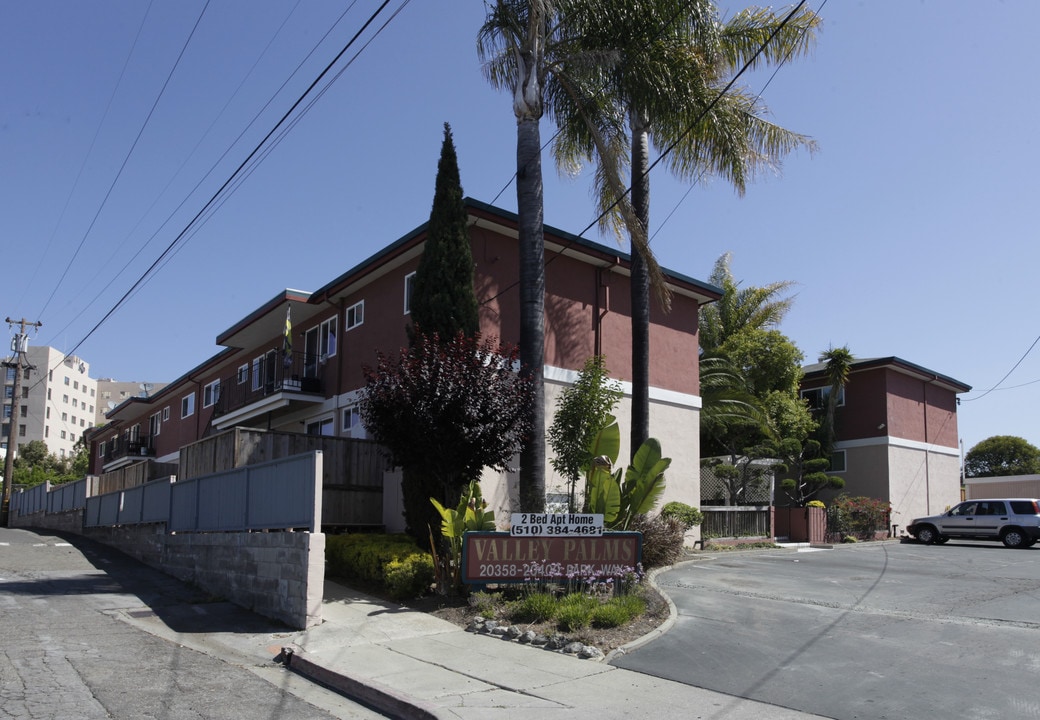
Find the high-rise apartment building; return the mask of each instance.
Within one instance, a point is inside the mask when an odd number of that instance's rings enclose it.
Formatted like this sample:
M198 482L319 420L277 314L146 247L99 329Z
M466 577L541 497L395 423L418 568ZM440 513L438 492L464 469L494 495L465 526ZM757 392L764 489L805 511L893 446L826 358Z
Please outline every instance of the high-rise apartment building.
M41 440L46 444L49 452L60 457L72 456L74 447L87 429L95 426L97 405L97 382L89 376L89 365L79 357L69 356L51 347L29 346L23 361L19 397L14 399L15 367L4 367L2 425L0 429L0 445L6 451L13 434L19 446L34 440Z

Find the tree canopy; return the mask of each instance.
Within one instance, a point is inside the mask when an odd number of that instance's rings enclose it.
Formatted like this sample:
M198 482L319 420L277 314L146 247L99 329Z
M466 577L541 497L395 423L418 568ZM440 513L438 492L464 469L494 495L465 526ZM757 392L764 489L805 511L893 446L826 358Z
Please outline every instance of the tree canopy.
M974 446L965 454L964 469L965 477L995 477L1034 474L1040 474L1040 449L1018 436L999 435L987 438Z
M440 519L428 498L433 497L446 506L454 506L463 487L478 479L484 467L506 470L530 430L526 409L532 398L529 380L514 371L517 349L475 336L467 337L460 333L447 339L418 332L412 346L396 357L379 352L376 367L365 367L366 386L359 408L362 420L374 439L386 448L393 464L402 468L407 479L415 484L405 486L405 513L409 532L421 540L440 526Z
M436 178L434 199L427 228L427 238L415 277L410 303L413 334L415 326L421 327L423 332L449 338L460 332L469 336L479 331L478 306L473 286L473 261L456 152L450 126L445 122L443 140Z

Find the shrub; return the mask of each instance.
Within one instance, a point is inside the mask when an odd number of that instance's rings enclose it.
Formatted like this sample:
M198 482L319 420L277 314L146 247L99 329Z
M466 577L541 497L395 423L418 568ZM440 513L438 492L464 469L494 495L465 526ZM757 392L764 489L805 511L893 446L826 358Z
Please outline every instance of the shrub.
M539 591L526 594L510 606L509 613L511 620L518 622L544 622L552 619L557 611L558 600L551 592Z
M693 527L698 526L703 522L703 515L700 510L684 503L673 501L664 505L660 512L661 516L668 517L673 517L679 520L683 524L684 530L688 530Z
M403 566L395 568L394 584L396 588L401 589L411 583L419 584L424 576L426 562L432 571L432 558L428 553L418 547L412 538L406 535L396 535L358 533L326 536L326 560L329 574L334 577L359 580L389 590L387 574L387 568L393 561Z
M392 560L385 566L384 575L384 584L391 597L398 600L412 599L424 595L428 592L435 577L434 563L431 556L424 553L416 553L407 556L402 560Z
M680 560L684 552L684 538L686 529L682 521L675 517L661 514L653 517L646 515L636 516L630 529L643 533L642 557L644 568L663 567L674 564Z
M830 534L843 538L850 536L859 539L874 540L878 531L888 531L891 506L888 502L867 497L853 497L843 494L833 500L827 512L827 529Z
M578 593L573 593L563 597L558 603L556 617L557 623L560 629L566 631L580 630L590 626L594 611L601 605L597 599Z
M618 627L632 621L646 611L646 602L639 596L630 594L615 597L593 609L591 617L591 624L595 627L605 628Z
M812 500L806 503L806 507L826 508L826 505L822 501L816 500Z

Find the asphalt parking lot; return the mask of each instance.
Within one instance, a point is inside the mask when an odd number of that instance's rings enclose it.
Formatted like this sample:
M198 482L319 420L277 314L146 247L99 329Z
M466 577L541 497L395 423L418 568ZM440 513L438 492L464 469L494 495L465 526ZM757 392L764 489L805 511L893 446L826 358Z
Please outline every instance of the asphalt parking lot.
M953 541L941 547L891 541L815 549L787 549L734 554L722 553L684 564L657 577L658 584L675 602L679 620L664 636L613 662L617 666L701 687L838 719L923 717L968 718L1040 718L1040 547L1014 551L995 543Z

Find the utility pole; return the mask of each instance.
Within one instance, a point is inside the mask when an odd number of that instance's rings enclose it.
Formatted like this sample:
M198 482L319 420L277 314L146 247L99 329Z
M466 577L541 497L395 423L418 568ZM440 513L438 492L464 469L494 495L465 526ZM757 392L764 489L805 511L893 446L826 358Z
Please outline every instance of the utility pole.
M30 368L26 356L28 346L27 327L38 328L42 326L42 322L30 322L23 318L18 322L9 317L5 319L9 325L20 324L20 332L15 335L11 345L13 356L10 360L3 363L4 368L14 368L14 382L10 404L11 409L7 448L4 467L2 500L0 498L0 526L7 527L9 523L9 508L13 478L13 462L17 444L16 421L19 415L16 410L20 398L22 374L23 368Z

